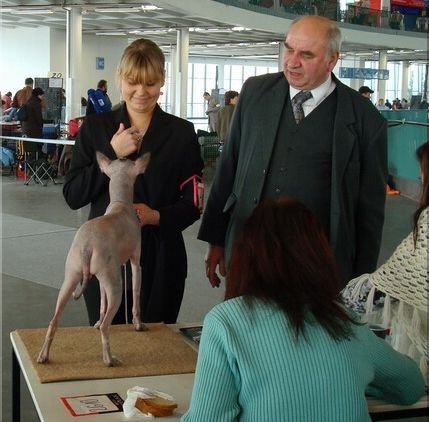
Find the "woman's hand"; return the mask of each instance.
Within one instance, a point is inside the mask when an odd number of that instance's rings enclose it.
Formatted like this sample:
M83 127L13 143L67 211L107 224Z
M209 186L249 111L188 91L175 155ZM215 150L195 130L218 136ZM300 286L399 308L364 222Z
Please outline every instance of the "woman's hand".
M111 145L115 152L118 158L124 158L133 153L139 151L141 146L144 134L137 128L133 126L127 129L126 130L123 123L120 123L119 129L113 136L111 140Z
M150 208L146 204L142 203L136 203L138 204L133 204L133 206L136 211L138 217L142 226L147 225L159 225L160 217L159 212Z

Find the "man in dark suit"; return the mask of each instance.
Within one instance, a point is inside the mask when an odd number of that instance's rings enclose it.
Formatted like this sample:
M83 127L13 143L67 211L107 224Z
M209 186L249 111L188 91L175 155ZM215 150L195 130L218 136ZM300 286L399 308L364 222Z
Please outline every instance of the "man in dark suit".
M375 107L357 92L341 83L332 73L339 57L341 34L334 21L319 16L304 16L293 22L286 37L282 72L249 78L243 86L231 125L230 131L207 203L198 238L210 243L206 259L206 274L214 288L220 284L217 268L225 276L225 264L229 259L233 243L243 223L258 203L266 198L289 196L297 198L314 211L324 226L334 252L344 282L359 274L375 270L379 252L384 218L385 190L387 179L387 123Z

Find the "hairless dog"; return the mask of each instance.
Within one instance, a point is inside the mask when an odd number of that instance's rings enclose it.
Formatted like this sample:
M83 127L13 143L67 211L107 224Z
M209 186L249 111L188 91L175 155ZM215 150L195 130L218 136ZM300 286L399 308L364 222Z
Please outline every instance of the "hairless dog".
M100 308L100 319L95 326L100 330L102 346L103 360L107 366L115 366L120 364L120 360L113 356L110 351L109 334L110 325L120 305L122 298L121 273L121 265L130 260L132 272L133 305L132 309L133 317L132 323L137 331L143 331L147 329L141 321L140 312L141 270L140 264L141 244L141 234L140 222L133 207L133 189L135 180L138 174L144 173L149 162L151 154L147 153L135 161L124 159L110 160L101 153L97 152L97 160L101 170L110 178L109 190L110 198L110 203L104 215L88 221L80 227L74 238L66 260L64 281L58 296L55 312L48 328L44 343L38 357L37 362L44 363L49 361L49 352L58 324L59 319L69 298L72 294L76 300L80 297L92 275L96 276L99 281L101 301Z

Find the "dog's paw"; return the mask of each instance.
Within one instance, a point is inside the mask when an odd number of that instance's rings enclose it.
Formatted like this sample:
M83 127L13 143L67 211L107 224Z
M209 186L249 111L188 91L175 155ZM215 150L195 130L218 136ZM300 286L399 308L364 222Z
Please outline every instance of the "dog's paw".
M146 325L144 323L140 322L138 323L134 323L135 330L138 331L148 331L148 329Z
M111 358L105 361L106 366L111 367L120 366L122 363L120 359L114 356L111 356Z
M36 360L38 362L36 363L42 364L47 363L49 362L49 358L45 355L41 353L40 353Z

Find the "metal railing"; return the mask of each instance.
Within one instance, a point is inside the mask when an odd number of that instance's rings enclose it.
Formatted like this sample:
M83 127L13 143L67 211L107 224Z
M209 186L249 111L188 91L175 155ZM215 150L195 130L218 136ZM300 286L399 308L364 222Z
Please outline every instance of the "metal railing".
M221 3L267 14L286 17L290 15L320 15L339 22L344 22L357 25L369 26L383 28L388 28L396 30L429 33L429 18L426 14L426 10L420 10L416 8L396 8L391 11L373 9L361 6L357 4L348 4L346 10L340 10L336 3L324 0L214 0Z

